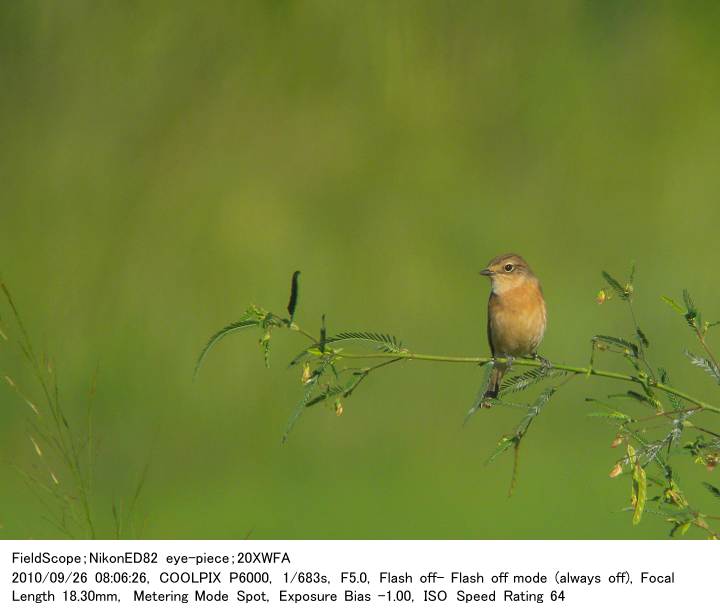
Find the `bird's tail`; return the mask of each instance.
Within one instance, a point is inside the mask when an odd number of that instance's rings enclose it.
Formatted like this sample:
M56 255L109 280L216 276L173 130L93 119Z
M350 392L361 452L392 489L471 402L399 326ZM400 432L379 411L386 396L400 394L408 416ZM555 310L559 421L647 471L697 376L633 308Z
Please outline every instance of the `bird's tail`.
M498 398L500 387L502 379L508 368L507 364L500 365L497 365L493 368L484 398Z

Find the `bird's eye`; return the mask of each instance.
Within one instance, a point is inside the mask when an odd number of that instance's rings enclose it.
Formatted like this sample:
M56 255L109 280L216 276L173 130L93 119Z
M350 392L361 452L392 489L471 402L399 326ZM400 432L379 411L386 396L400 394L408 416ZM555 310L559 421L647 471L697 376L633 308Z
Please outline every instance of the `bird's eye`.
M504 266L505 273L506 272L512 272L514 269L514 265L510 263L509 263Z

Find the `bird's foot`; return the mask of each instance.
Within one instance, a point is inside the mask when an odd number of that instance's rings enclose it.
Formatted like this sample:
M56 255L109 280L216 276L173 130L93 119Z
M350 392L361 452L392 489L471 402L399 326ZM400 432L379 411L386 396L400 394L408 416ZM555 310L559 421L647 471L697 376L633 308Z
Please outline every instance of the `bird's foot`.
M541 370L543 374L548 374L553 368L552 363L546 358L536 353L533 354L533 359L541 361Z

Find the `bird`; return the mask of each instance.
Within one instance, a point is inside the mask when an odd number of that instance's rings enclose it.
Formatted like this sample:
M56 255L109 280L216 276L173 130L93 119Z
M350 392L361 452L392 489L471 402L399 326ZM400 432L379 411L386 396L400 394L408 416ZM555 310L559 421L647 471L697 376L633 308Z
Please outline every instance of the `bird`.
M487 335L490 348L493 359L504 358L508 361L494 366L483 399L498 398L501 381L515 357L529 356L541 359L544 369L548 369L549 362L537 354L537 350L544 336L547 324L547 314L545 301L540 283L528 264L519 254L507 253L493 258L479 274L491 278L491 291L488 302Z

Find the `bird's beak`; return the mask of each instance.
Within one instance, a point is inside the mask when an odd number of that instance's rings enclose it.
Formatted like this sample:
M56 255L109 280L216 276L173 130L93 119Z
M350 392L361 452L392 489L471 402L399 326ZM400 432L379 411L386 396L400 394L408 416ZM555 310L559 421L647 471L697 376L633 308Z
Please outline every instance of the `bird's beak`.
M492 276L493 274L493 272L491 270L486 268L486 269L481 270L479 273L484 276Z

